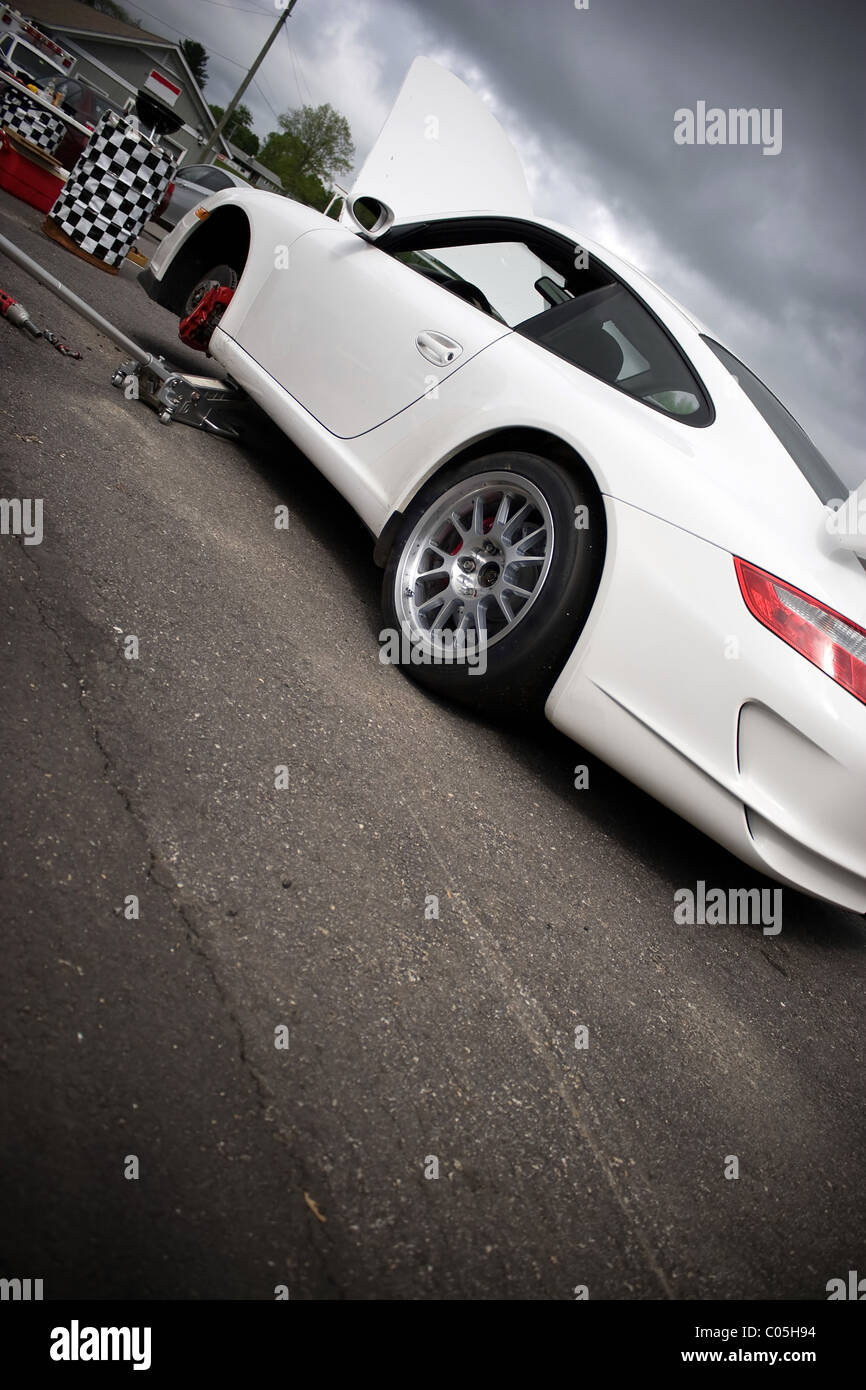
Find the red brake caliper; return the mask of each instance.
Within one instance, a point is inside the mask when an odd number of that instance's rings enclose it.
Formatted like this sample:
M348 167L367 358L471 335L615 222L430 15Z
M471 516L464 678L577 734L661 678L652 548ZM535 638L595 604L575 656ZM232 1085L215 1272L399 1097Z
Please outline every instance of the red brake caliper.
M226 286L215 286L206 292L193 310L179 322L179 337L189 347L206 352L212 335L234 294L234 290Z

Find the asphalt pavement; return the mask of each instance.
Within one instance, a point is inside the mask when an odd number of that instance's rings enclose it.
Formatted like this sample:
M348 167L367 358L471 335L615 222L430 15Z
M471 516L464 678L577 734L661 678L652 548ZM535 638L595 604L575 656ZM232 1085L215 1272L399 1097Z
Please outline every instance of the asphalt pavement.
M437 701L379 660L379 574L365 527L292 445L262 422L243 447L171 424L109 385L121 351L1 256L0 284L84 355L76 362L0 323L1 496L44 499L42 544L0 535L2 605L0 1085L2 1089L0 1275L44 1279L45 1298L273 1299L280 1285L295 1299L572 1299L585 1286L591 1299L825 1299L827 1281L864 1267L864 920L786 890L780 935L752 926L677 926L672 895L699 880L725 888L769 884L547 726L514 728ZM206 362L177 342L175 319L144 296L131 265L111 278L68 254L40 234L41 214L0 193L0 229L144 345L199 371ZM576 764L589 764L589 788L574 788ZM274 526L279 506L289 507L289 529Z

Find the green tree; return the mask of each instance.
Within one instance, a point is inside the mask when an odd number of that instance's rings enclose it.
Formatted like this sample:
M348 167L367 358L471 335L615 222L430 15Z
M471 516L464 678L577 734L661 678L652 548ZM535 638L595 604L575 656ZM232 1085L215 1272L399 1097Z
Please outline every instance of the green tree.
M269 134L258 156L260 162L274 171L288 195L323 211L330 198L329 186L338 175L348 173L355 153L348 121L328 104L317 107L306 106L281 115L278 119L280 130Z
M326 103L317 107L305 105L298 109L281 114L278 119L280 133L273 132L268 136L262 151L263 161L267 150L285 172L284 184L290 180L297 183L311 177L326 186L339 175L348 173L352 166L354 149L348 120Z
M253 157L258 155L260 147L259 137L251 130L246 127L239 127L230 138L234 144L246 154Z
M207 72L208 56L204 47L201 43L190 39L183 39L179 45L198 85L203 88L207 79Z
M223 136L235 144L248 155L254 156L258 153L260 146L260 140L251 129L252 121L252 115L249 109L245 104L241 103L234 110L223 132ZM210 109L217 123L221 120L224 114L224 108L215 104L211 104Z

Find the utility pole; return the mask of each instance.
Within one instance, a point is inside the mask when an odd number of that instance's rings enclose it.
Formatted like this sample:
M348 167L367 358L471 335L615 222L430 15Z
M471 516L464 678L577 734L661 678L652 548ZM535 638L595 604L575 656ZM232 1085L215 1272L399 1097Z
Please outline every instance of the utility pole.
M225 111L220 121L203 147L199 163L206 163L208 155L217 142L249 85L277 37L280 30L294 9L298 0L289 0L259 54Z

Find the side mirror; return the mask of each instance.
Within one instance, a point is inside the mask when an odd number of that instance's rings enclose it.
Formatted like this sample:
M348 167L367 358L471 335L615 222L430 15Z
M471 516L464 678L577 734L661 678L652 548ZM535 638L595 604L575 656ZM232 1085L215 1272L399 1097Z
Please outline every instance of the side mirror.
M365 196L357 198L345 205L351 222L368 238L375 239L382 235L393 223L395 219L394 212L383 202L375 198Z

